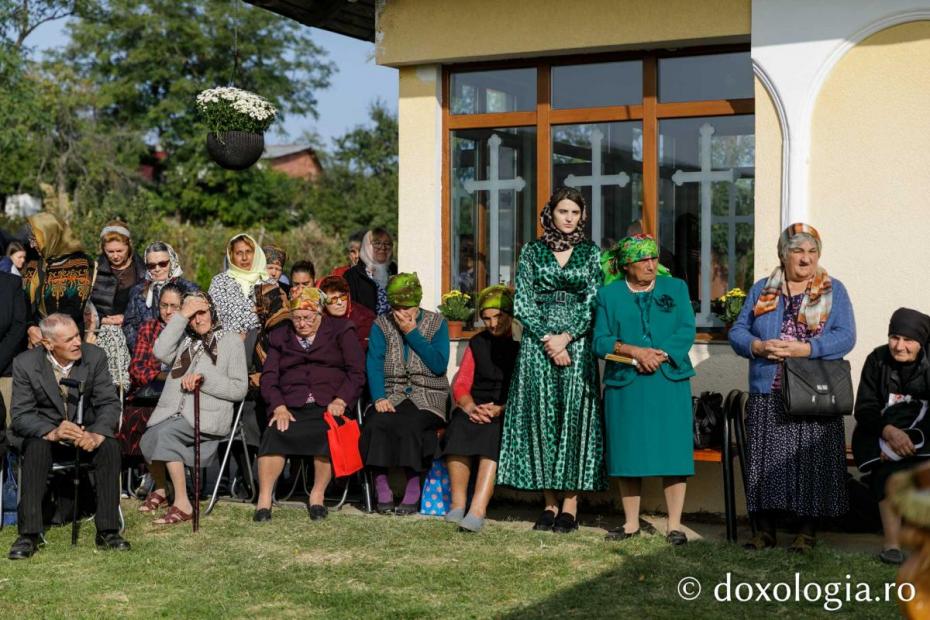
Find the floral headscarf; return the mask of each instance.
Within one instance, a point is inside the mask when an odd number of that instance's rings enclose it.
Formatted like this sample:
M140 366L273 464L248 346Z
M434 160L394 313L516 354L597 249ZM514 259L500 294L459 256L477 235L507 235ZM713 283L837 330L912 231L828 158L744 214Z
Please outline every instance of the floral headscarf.
M214 302L208 293L201 291L195 291L187 294L184 299L191 297L197 297L205 300L209 306L212 324L210 331L203 335L198 334L189 325L185 332L185 338L180 347L181 352L176 358L170 374L172 378L180 378L185 375L201 353L206 353L214 365L217 361L219 340L223 333L222 326L219 322Z
M157 252L166 252L169 256L169 274L165 281L156 281L147 267L144 277L147 282L146 287L145 304L147 308L152 308L152 304L156 302L160 297L161 290L166 284L179 278L183 273L177 253L169 244L160 241L156 241L149 245L145 250L143 258L147 264L149 254Z
M419 306L422 299L422 287L417 275L414 271L413 273L401 273L394 276L390 279L386 290L388 301L391 307L412 307Z
M319 288L308 286L302 289L299 295L290 300L289 304L291 310L308 310L321 315L326 301L326 296Z
M549 248L553 252L562 252L580 243L586 239L584 229L587 218L587 208L584 200L580 193L573 193L572 197L562 196L562 191L558 190L543 209L540 217L543 233L540 238ZM577 226L572 233L567 234L558 229L554 222L553 213L555 206L564 199L568 199L577 203L581 210L581 216Z
M226 273L239 284L245 297L251 297L255 284L267 278L266 268L267 260L264 251L250 235L244 233L240 233L231 238L227 246L227 268ZM252 247L254 252L251 266L247 269L243 269L236 266L233 260L233 247L235 243L243 240Z
M287 261L287 254L284 249L274 245L267 245L262 247L262 251L265 253L266 261L269 264L275 263L279 265L282 270L284 269Z
M818 333L829 316L832 306L832 282L826 271L819 265L804 294L797 318L798 322L806 325L814 333ZM775 310L785 281L784 265L780 264L769 277L753 309L753 315L757 317ZM821 238L815 227L802 223L795 223L784 229L779 238L777 247L779 258L796 235L805 234L813 238L819 254L822 248Z
M514 293L509 287L503 284L497 284L485 288L479 293L477 303L479 313L486 309L500 309L502 312L513 315Z
M600 262L605 278L604 282L605 286L623 277L622 267L641 260L659 258L659 249L654 237L648 234L641 233L623 238L611 249L602 252ZM671 275L667 268L660 264L657 267L657 276L667 277Z

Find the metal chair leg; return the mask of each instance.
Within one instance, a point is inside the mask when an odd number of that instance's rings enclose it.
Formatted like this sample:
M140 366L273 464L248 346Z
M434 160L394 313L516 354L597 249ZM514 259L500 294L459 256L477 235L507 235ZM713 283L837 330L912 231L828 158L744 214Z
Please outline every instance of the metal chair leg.
M227 445L219 470L216 482L213 489L209 503L203 514L205 516L211 513L217 501L222 475L226 468L232 448L233 443L233 439L240 422L245 401L241 402L237 413L234 419L233 426L229 435Z
M0 461L0 531L2 531L4 527L3 516L3 504L4 488L6 481L6 466L7 456L5 453Z
M727 540L734 543L737 541L734 490L730 427L728 416L724 415L723 425L724 427L724 440L722 446L722 459L724 490L725 513Z
M744 497L748 497L747 477L746 438L745 415L745 408L748 397L745 392L741 392L734 402L734 417L733 421L736 440L737 453L740 463L741 478L744 492ZM756 529L755 519L749 518L752 535L756 535Z

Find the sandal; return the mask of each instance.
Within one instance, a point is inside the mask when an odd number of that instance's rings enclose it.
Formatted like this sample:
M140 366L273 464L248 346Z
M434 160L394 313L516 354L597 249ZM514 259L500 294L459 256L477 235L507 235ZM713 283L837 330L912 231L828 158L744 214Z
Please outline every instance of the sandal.
M797 535L792 543L788 548L788 551L794 553L805 554L813 550L816 543L816 537L801 533Z
M774 548L776 545L776 539L772 534L763 531L756 534L750 541L743 545L744 549L752 551L758 551L770 548Z
M153 491L146 496L144 502L139 506L138 511L141 513L150 513L159 510L168 500L167 495L159 495Z
M193 513L185 513L175 506L171 506L163 517L152 522L157 525L171 525L189 521L193 518Z

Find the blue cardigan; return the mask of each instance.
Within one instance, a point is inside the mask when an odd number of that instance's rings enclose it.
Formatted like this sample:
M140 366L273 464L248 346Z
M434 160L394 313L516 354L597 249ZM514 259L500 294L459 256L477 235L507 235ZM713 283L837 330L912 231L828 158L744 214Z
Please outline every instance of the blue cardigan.
M749 392L765 394L770 393L779 363L763 358L756 358L751 351L751 343L756 340L779 339L784 311L784 297L779 295L776 310L755 318L752 311L768 278L758 281L754 284L738 317L729 333L729 341L734 351L739 355L749 359ZM853 349L856 341L855 322L852 305L845 287L839 280L832 278L833 299L831 312L820 334L810 340L812 360L818 358L830 360L841 359Z

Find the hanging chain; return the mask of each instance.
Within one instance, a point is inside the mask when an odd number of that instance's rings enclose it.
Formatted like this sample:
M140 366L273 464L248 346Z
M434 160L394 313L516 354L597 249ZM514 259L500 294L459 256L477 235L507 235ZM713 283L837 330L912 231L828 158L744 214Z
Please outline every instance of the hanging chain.
M240 60L238 45L238 32L240 17L239 11L241 0L232 0L234 6L233 9L234 19L233 30L234 40L233 44L234 58L233 73L232 75L231 86L235 86L238 80Z

